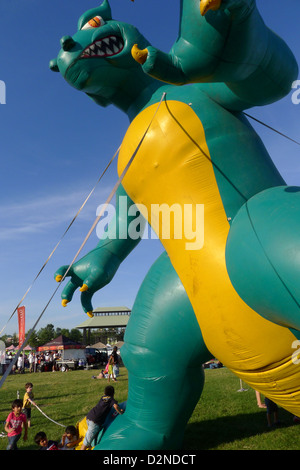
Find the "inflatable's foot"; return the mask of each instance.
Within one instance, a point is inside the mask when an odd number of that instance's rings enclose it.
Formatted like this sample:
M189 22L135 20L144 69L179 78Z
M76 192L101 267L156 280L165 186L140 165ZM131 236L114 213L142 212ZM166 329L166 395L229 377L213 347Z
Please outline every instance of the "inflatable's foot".
M153 430L145 429L139 426L134 422L128 420L125 413L123 416L118 416L108 429L104 434L99 444L94 447L94 450L135 450L139 449L146 450L165 449L172 445L165 436L163 436L159 433Z

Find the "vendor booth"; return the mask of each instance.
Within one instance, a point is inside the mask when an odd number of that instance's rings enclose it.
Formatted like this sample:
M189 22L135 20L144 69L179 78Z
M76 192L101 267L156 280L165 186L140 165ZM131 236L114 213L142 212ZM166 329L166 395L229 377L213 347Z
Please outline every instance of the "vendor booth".
M54 359L56 360L51 362L51 369L54 363L54 367L64 371L70 369L75 369L80 366L84 366L86 362L85 346L82 344L74 341L64 335L60 335L60 336L45 344L37 348L37 352L40 353L52 352L57 351L59 356ZM48 369L47 363L43 365Z

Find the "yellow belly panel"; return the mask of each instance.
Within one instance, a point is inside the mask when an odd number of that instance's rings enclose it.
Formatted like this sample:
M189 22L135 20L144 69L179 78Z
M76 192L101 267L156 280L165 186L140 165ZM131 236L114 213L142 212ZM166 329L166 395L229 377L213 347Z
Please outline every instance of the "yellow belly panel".
M200 249L186 249L192 241L185 236L184 229L185 222L182 218L182 238L176 238L176 230L171 230L170 237L161 240L185 288L193 307L207 347L216 357L253 388L260 391L295 414L300 415L300 367L292 363L292 344L296 337L288 330L266 320L254 311L241 299L232 286L226 269L225 254L226 241L230 227L224 210L202 124L190 106L176 101L168 101L162 103L123 181L124 188L133 201L137 203L155 231L160 234L162 230L160 218L153 213L152 208L155 204L166 204L170 207L176 204L183 208L184 203L193 209L191 215L193 221L197 220L196 209L197 205L204 205L204 243ZM134 119L125 136L119 156L118 172L121 173L138 145L158 106L153 104Z

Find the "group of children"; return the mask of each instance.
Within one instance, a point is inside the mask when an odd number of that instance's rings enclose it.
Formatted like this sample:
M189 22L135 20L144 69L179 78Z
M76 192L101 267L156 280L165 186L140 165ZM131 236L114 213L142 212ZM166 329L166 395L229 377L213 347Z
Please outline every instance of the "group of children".
M18 398L13 401L12 405L12 409L7 418L5 424L5 431L7 432L8 442L7 450L18 450L17 444L21 436L24 429L23 440L26 441L28 437L28 429L31 425L31 405L37 406L33 400L34 396L32 391L33 387L33 383L26 383L25 388L25 392L23 400ZM94 440L102 428L107 416L112 408L118 413L121 414L125 411L120 408L117 402L114 398L114 387L109 385L104 389L104 394L100 399L96 406L92 408L86 416L87 430L80 450L85 450L91 447ZM40 450L74 450L83 439L79 435L78 427L72 426L67 426L60 442L49 440L44 432L38 432L34 439Z
M107 416L112 408L119 414L123 414L124 410L120 408L117 402L114 398L114 387L109 385L110 386L105 387L104 394L100 399L96 406L92 408L86 416L87 428L80 450L86 450L92 447L93 443L103 426ZM43 432L39 432L35 437L35 442L40 446L40 450L68 450L73 449L83 440L79 435L78 429L73 426L69 426L67 427L60 443L56 441L48 440L46 434Z
M23 440L26 441L28 436L28 429L31 425L31 405L35 406L32 383L25 383L25 392L23 400L19 399L15 399L12 404L12 409L7 418L5 424L5 431L7 432L8 442L7 450L18 450L17 444L24 430ZM87 429L81 446L81 450L85 450L93 446L93 442L102 428L109 413L112 408L119 414L123 414L124 410L120 408L114 397L114 387L110 385L105 387L104 394L96 405L89 412L86 417ZM73 426L67 426L60 442L49 440L44 432L38 432L34 439L40 450L69 450L74 449L83 440L79 435L78 427ZM265 405L261 404L260 393L256 392L258 407L267 407L267 414L268 426L272 426L271 417L273 413L274 419L274 424L279 423L278 416L278 408L276 404L267 399L265 401Z

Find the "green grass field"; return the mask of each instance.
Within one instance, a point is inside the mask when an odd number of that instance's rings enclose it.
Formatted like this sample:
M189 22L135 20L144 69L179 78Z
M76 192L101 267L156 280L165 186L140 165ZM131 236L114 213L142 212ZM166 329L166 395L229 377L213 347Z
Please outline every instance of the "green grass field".
M247 391L239 392L241 382L226 368L212 370L205 370L206 381L203 393L188 424L185 434L183 450L299 450L300 425L293 424L291 414L280 408L279 415L283 425L277 428L268 429L265 409L258 409L256 401L255 392L249 387ZM60 372L28 373L20 375L10 375L0 390L0 432L4 432L4 422L11 409L11 403L17 396L18 391L23 399L25 382L32 382L34 386L33 390L36 403L48 417L63 425L73 425L84 417L91 407L96 404L107 382L106 380L92 380L91 378L95 371L78 370L64 373ZM27 442L20 440L18 446L20 450L34 450L38 448L34 442L34 437L37 432L45 431L49 439L59 440L65 428L48 420L37 409L33 408L32 413L32 426L29 430ZM127 373L125 368L121 368L118 383L112 383L115 387L115 397L120 402L125 401L127 397ZM3 436L0 440L0 450L6 450L7 438ZM244 388L248 387L243 383Z

